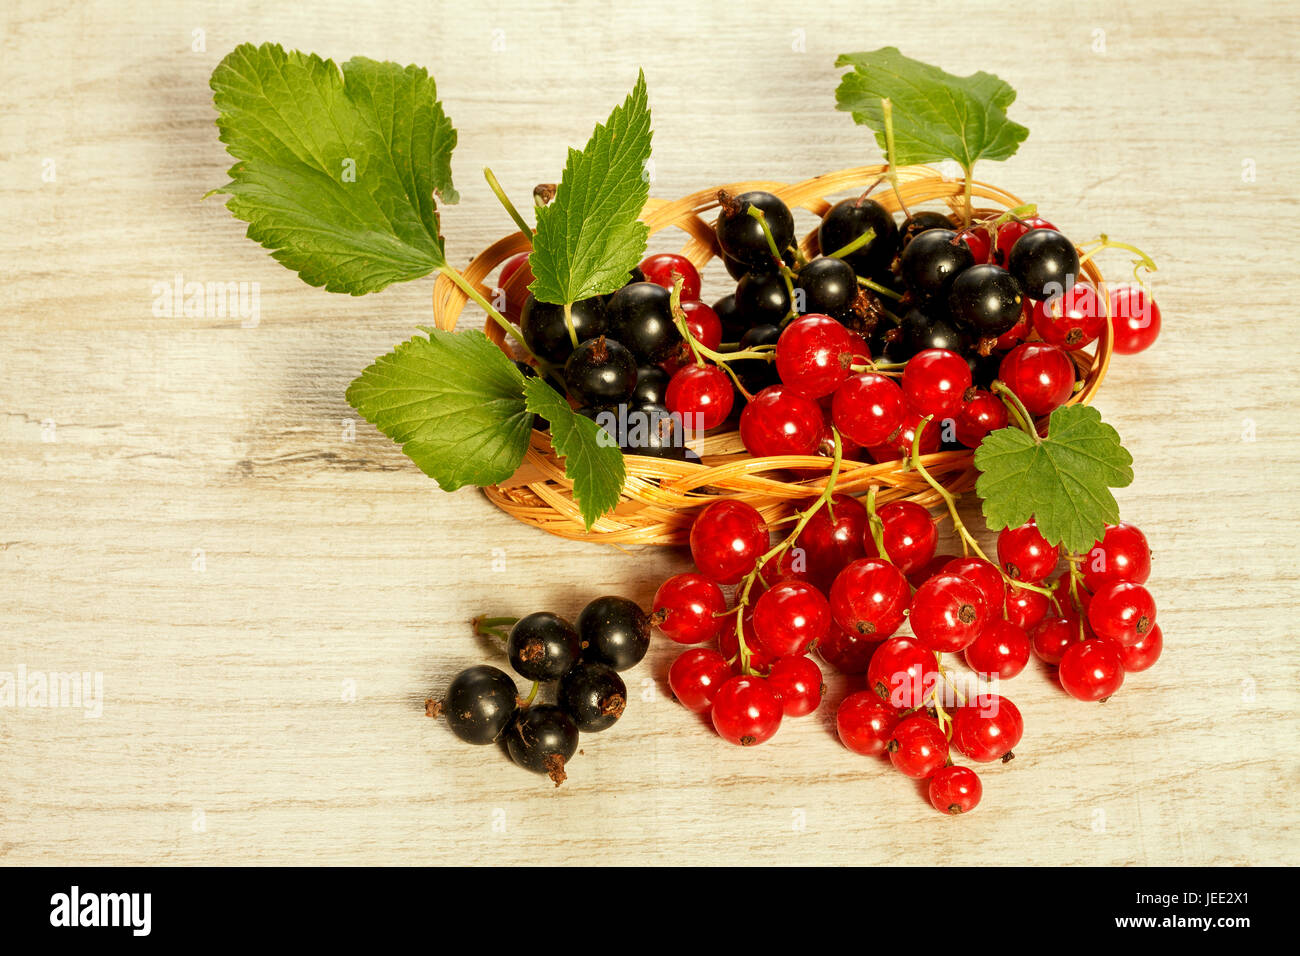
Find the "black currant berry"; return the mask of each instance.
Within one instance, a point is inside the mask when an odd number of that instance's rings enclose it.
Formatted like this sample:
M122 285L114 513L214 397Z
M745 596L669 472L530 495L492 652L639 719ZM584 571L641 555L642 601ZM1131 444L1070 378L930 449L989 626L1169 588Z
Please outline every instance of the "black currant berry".
M624 411L621 429L619 433L620 447L623 453L676 460L683 460L686 452L683 435L677 418L663 405L647 403Z
M618 671L628 670L644 658L650 643L650 623L648 615L633 601L619 596L603 596L592 601L582 610L576 622L581 642L583 660L606 664Z
M738 360L729 364L747 390L752 394L778 382L778 376L774 362L754 358ZM740 349L745 350L758 345L776 344L781 334L780 326L771 322L753 326L744 333L739 342Z
M737 308L735 294L731 293L715 302L712 307L718 316L721 323L723 340L730 342L738 341L745 331L753 325L752 321Z
M786 281L780 273L751 274L740 279L735 293L737 310L751 318L755 324L778 323L790 313L791 301Z
M783 253L794 242L794 223L792 213L784 202L770 192L750 191L731 198L720 194L721 206L715 230L722 251L752 271L755 267L773 271L775 266L771 250L761 224L747 212L752 205L763 212L779 253Z
M1026 295L1037 300L1051 299L1063 294L1076 283L1080 267L1079 255L1072 242L1060 232L1049 229L1032 229L1024 234L1013 246L1008 260L1008 269L1019 282Z
M558 787L567 777L565 766L577 751L579 740L579 731L571 717L557 705L535 704L519 712L507 728L504 737L509 755L515 764L533 772L547 774Z
M527 344L538 357L553 364L563 364L574 348L565 319L564 306L542 302L529 295L524 304L520 320L520 329ZM604 334L607 326L604 305L598 296L571 304L571 319L578 342Z
M970 341L946 315L933 316L914 308L904 318L902 325L907 344L907 348L911 355L930 349L943 349L959 354Z
M819 244L823 255L827 257L857 239L870 228L876 235L869 243L844 257L857 274L870 277L887 270L898 248L898 229L891 214L875 200L858 198L842 200L833 206L823 219L818 231Z
M604 335L583 342L569 357L565 364L564 373L567 391L576 400L586 405L612 405L624 402L630 398L637 383L637 364L630 351L617 341Z
M514 680L503 671L489 665L478 665L462 671L453 680L441 704L441 713L456 736L470 744L485 745L496 740L509 723L516 710L518 693Z
M835 316L843 313L851 307L858 294L857 279L852 267L842 260L824 256L811 260L799 270L796 279L796 303L800 305L799 312L803 314L815 313Z
M953 317L981 338L997 337L1013 328L1021 317L1023 300L1021 286L1007 270L992 264L979 264L966 270L954 281L948 301Z
M623 287L614 294L608 305L608 334L628 349L639 364L656 364L668 357L682 339L673 321L670 303L671 294L668 289L651 282L637 282Z
M516 672L530 680L542 682L558 679L580 656L580 639L573 625L556 615L548 612L537 612L520 619L512 628L507 643L507 655Z
M573 720L581 732L599 732L613 725L621 716L627 704L626 684L613 668L603 663L582 661L569 670L561 679L557 691L557 703Z
M905 248L915 236L922 232L932 229L952 229L953 223L951 217L938 212L925 210L915 213L909 218L905 220L900 230L901 247Z
M900 257L901 276L908 289L923 302L945 297L957 276L974 264L973 254L965 244L956 241L956 233L949 229L931 229L917 235L904 249Z
M662 406L670 378L669 374L659 366L651 365L638 367L636 375L636 384L632 392L631 401L633 405L653 404Z
M992 383L998 376L1001 361L1005 354L993 352L986 356L980 356L977 350L969 348L963 355L971 369L973 385L978 388L989 389Z
M890 363L900 363L909 360L916 352L910 346L907 333L908 328L901 323L896 325L887 321L881 321L876 327L868 340L871 354L878 360ZM919 324L924 324L929 321L924 315L918 312L919 319L913 320Z

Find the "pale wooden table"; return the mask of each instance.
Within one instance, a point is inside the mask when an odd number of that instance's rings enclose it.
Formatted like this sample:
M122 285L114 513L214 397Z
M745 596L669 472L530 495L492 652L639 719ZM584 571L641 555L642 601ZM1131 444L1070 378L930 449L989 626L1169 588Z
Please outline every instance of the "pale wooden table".
M829 4L745 15L721 3L570 6L514 3L316 4L291 13L281 3L6 5L0 106L6 306L0 313L0 671L101 672L105 702L98 720L69 709L0 709L0 861L6 863L711 862L1229 864L1295 861L1297 846L1297 502L1295 265L1289 237L1297 209L1300 10L1296 4L1079 3L1045 19L1042 4L973 4L966 23L929 5ZM1120 504L1152 539L1166 657L1102 707L1068 701L1036 663L1008 689L1028 719L1018 760L986 773L984 805L964 820L939 817L910 782L837 744L830 707L753 752L726 746L665 695L666 641L632 674L633 704L614 732L589 738L560 791L423 718L423 701L463 665L490 657L465 626L476 613L570 612L602 592L645 600L685 559L665 550L628 554L555 540L504 517L472 489L444 496L365 422L348 442L344 387L367 362L429 320L429 280L357 300L313 290L266 257L217 201L199 202L230 163L217 141L206 78L228 48L264 38L343 59L355 53L429 66L461 135L454 166L464 201L443 219L456 262L512 228L478 177L489 162L514 196L558 175L568 144L580 144L645 66L655 112L657 195L669 197L739 178L795 179L879 158L867 135L833 109L834 54L892 43L958 73L991 68L1021 91L1013 112L1033 133L1012 162L982 169L1078 238L1106 230L1155 254L1166 330L1154 351L1115 363L1098 405L1136 455L1137 479ZM184 280L260 282L260 322L153 314L154 285Z

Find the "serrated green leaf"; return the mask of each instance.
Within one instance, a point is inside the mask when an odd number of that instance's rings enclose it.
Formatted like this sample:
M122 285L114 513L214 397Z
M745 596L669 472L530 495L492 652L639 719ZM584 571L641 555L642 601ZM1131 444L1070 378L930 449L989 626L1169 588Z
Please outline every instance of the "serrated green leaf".
M418 336L397 346L393 352L379 358L348 386L347 401L366 419L403 447L403 452L447 492L469 484L483 486L503 481L517 470L527 449L532 422L523 398L523 376L511 360L480 331L448 332L434 329L427 338Z
M247 234L310 285L358 295L428 274L446 263L434 193L447 203L458 200L451 180L450 157L458 136L437 100L435 80L422 68L354 57L339 69L333 61L267 43L259 47L244 43L224 58L211 75L221 140L238 162L229 171L231 182L212 192L228 194L227 209L248 224Z
M1014 89L994 75L980 71L963 78L903 55L895 47L885 47L875 51L840 55L835 66L854 68L843 76L836 95L838 109L851 113L855 121L873 129L882 151L886 146L881 100L888 97L892 104L896 162L900 165L955 160L968 172L978 159L1004 160L1015 153L1030 131L1007 118L1005 111L1017 97Z
M603 429L593 421L574 412L566 400L540 378L530 378L524 381L524 392L528 410L549 420L554 449L565 458L565 475L574 483L574 494L588 531L600 517L613 509L618 503L626 475L622 452Z
M562 304L612 292L624 284L629 273L644 255L649 230L638 218L650 193L646 165L651 153L651 120L643 72L623 104L614 109L604 126L597 126L583 151L569 150L566 166L552 203L539 209L530 265L536 280L529 287L534 296L544 302Z
M1067 551L1084 553L1103 536L1105 524L1119 521L1119 507L1109 489L1127 486L1133 481L1132 457L1122 445L1118 434L1091 406L1077 405L1056 408L1049 420L1048 435L1039 442L1018 428L1008 427L988 434L975 452L974 461L981 473L975 490L983 500L983 512L991 530L1020 526L1033 517L1048 543L1063 545Z

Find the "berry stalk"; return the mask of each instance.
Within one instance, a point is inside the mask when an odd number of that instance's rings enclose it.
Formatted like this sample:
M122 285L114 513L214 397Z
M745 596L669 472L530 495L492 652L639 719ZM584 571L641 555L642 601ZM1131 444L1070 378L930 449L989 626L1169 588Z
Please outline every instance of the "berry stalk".
M486 180L491 190L510 216L519 227L521 233L526 236L531 236L534 231L527 223L514 205L505 193L490 167L485 167L483 171Z

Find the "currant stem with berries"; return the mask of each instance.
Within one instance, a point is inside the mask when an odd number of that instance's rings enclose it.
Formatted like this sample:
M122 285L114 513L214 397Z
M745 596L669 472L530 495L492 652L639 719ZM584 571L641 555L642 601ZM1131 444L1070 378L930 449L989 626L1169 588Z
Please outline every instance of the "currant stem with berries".
M797 314L794 309L795 300L793 274L792 270L786 265L766 219L766 212L755 205L750 204L746 210L749 215L758 221L762 230L772 255L785 284L790 303L790 311L783 321L787 321Z

